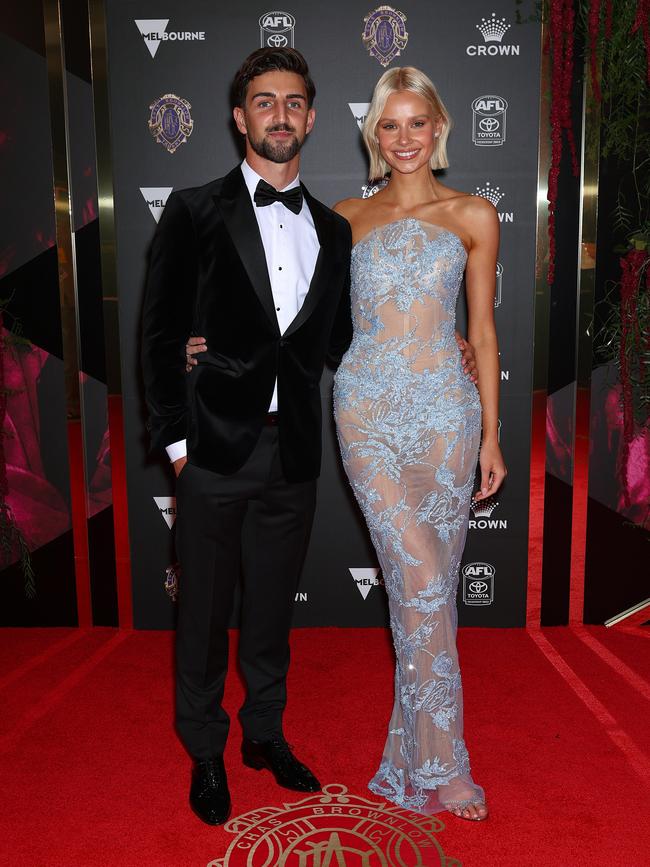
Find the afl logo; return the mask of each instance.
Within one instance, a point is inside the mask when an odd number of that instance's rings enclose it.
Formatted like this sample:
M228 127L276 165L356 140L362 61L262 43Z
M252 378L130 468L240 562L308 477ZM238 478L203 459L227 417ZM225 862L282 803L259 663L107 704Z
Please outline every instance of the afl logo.
M261 16L259 20L261 47L270 47L275 48L290 47L294 47L294 30L296 21L294 16L289 13L281 11L268 12Z
M475 606L490 605L494 599L494 583L495 569L491 564L483 562L467 563L462 570L463 582L463 602L467 605Z
M473 120L473 143L477 146L502 146L506 140L506 112L508 105L507 101L500 96L492 95L485 95L477 98L472 102Z

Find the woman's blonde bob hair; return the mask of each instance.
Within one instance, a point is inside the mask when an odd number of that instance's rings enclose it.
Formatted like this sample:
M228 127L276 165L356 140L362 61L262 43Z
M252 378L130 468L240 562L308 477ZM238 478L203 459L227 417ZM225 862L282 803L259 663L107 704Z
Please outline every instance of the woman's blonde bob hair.
M371 180L383 178L390 169L381 155L376 135L376 129L389 96L396 92L411 91L423 97L431 107L434 119L442 118L443 124L436 146L430 160L430 166L432 170L448 167L446 144L452 121L432 81L421 71L413 67L397 67L386 71L380 78L375 87L371 103L363 127L362 136L370 158L369 176Z

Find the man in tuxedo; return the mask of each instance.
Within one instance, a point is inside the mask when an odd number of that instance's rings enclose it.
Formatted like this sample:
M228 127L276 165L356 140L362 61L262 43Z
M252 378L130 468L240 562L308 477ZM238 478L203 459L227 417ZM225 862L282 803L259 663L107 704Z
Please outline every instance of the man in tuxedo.
M246 699L239 713L244 736L241 757L250 768L271 770L280 786L308 793L321 789L313 773L293 755L282 733L289 659L289 631L294 598L312 523L321 457L321 411L319 383L326 358L339 359L351 341L351 325L348 271L351 241L349 224L311 196L298 179L300 148L314 125L314 86L303 57L296 50L264 48L248 56L234 81L234 120L245 141L246 159L223 179L171 194L152 243L143 318L143 366L153 446L166 448L177 476L176 544L182 572L176 645L176 727L194 762L189 804L203 821L216 825L227 821L231 806L223 757L230 719L221 705L228 662L228 627L235 585L242 570L243 578L239 660L246 684ZM205 335L207 346L190 377L185 374L185 342L190 333ZM250 522L254 544L242 550L241 537L244 521Z

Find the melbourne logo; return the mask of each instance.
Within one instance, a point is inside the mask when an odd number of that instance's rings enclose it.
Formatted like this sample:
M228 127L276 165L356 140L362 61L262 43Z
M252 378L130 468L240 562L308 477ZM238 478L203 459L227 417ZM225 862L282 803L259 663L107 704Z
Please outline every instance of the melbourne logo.
M165 94L149 106L150 112L148 126L156 142L160 143L171 155L185 142L191 134L193 129L193 121L190 114L191 106L189 102L173 94Z
M370 104L366 102L364 103L348 103L350 109L360 131L362 131Z
M408 34L406 30L406 15L405 14L386 5L379 7L367 15L364 20L365 25L362 35L362 40L371 57L375 58L384 67L388 66L405 49L408 42Z
M507 529L508 524L507 519L493 519L491 516L498 506L499 502L494 495L477 501L471 500L470 507L474 517L469 519L469 528L482 530L485 529Z
M379 576L379 568L349 568L349 571L364 601L373 587L381 585L383 583Z
M513 212L498 211L498 205L506 194L500 190L500 186L492 186L489 180L483 187L476 186L476 191L473 195L481 196L491 202L497 208L499 221L502 223L514 223L514 216Z
M466 605L480 606L493 604L494 596L494 583L495 569L491 564L480 562L466 564L462 570L463 582L463 600Z
M480 24L474 25L483 38L483 44L474 44L466 46L466 53L470 56L518 56L520 52L520 45L503 44L503 38L511 27L505 18L498 18L493 11L489 18L482 18Z
M371 801L349 793L344 785L330 784L323 787L322 792L282 806L265 807L231 819L224 827L226 832L235 835L224 857L209 862L207 867L346 867L395 867L399 864L411 867L438 867L460 865L459 861L444 854L436 834L444 829L444 825L437 817L420 815L375 799Z
M485 95L476 98L472 104L473 117L472 138L475 146L502 146L506 140L506 113L508 105L507 101L500 96L492 95Z
M167 32L167 27L170 19L135 19L136 25L153 59L157 52L161 42L174 41L205 41L205 31L175 31Z
M156 188L145 187L139 189L154 219L158 224L168 198L174 187Z
M159 510L169 529L171 529L176 519L176 497L154 497L153 498Z
M262 48L267 47L277 48L288 47L294 47L294 31L296 20L292 14L281 11L274 11L263 14L259 19L260 33L260 42Z

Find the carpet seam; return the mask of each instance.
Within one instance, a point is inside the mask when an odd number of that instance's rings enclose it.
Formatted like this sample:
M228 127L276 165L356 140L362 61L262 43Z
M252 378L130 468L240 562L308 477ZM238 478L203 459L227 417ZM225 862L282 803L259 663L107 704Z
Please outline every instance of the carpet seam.
M130 636L133 632L118 632L93 653L84 663L80 665L55 688L45 695L42 701L19 719L10 730L0 738L0 753L8 752L28 730L50 711L118 646Z
M640 676L596 638L585 630L581 628L574 628L573 631L576 637L584 644L633 688L639 692L646 700L650 701L650 685Z
M91 634L90 630L80 629L75 629L75 631L56 642L38 655L27 660L0 679L0 690L4 689L29 672L61 651L77 642L80 638Z
M608 737L623 754L628 761L633 771L645 785L649 786L650 774L650 760L637 746L631 738L620 726L613 716L569 665L559 652L539 630L528 629L529 634L542 653L601 725Z

